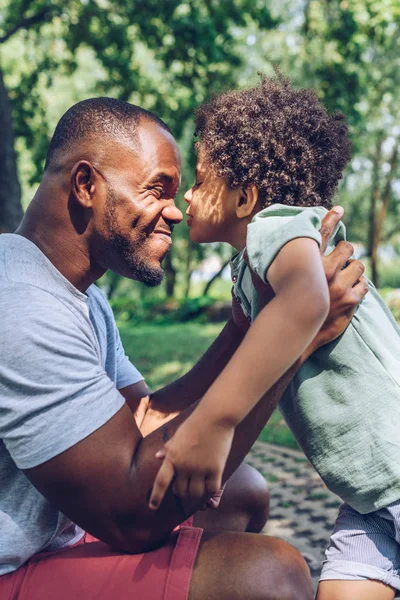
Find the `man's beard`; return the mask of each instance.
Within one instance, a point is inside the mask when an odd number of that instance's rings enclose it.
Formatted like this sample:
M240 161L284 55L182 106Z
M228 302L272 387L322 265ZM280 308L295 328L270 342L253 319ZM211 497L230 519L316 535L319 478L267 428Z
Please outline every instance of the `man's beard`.
M116 211L116 206L117 198L115 192L112 188L108 187L108 192L105 216L105 225L109 235L109 240L113 250L120 260L124 268L128 269L130 274L129 277L142 283L149 287L155 287L161 284L164 278L165 274L161 266L156 268L149 266L143 256L143 245L146 239L145 235L137 242L138 248L133 248L131 243L122 235L118 231Z

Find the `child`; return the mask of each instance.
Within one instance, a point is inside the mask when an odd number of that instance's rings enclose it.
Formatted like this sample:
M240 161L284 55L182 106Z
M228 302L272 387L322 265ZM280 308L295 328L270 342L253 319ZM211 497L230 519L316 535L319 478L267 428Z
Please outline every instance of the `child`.
M197 110L198 160L195 185L185 195L191 239L199 243L226 241L239 251L231 262L233 290L249 320L253 323L236 353L191 415L157 455L164 460L153 489L151 503L156 509L173 476L175 492L180 496L213 493L220 484L234 429L261 397L298 358L321 327L328 313L329 297L318 248L320 225L350 155L347 128L340 115L329 116L313 91L294 89L284 78L264 79L255 89L221 94ZM302 367L280 401L280 409L304 451L329 488L344 499L326 555L317 598L321 600L391 600L400 583L400 331L386 305L370 283L370 291L347 329L338 339L317 350ZM247 261L255 273L272 288L275 296L260 312ZM340 223L331 239L332 247L345 236L345 227Z

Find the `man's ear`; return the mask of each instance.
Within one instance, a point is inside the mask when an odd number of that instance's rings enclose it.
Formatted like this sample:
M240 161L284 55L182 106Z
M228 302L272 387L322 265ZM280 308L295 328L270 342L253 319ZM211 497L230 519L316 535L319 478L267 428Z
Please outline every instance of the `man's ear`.
M85 160L81 160L74 165L72 169L70 178L71 182L71 190L76 199L83 208L92 208L93 197L99 177L98 176L90 162Z
M241 189L236 202L236 216L239 218L245 218L251 216L253 213L257 204L259 198L258 189L253 185L249 186L249 187Z

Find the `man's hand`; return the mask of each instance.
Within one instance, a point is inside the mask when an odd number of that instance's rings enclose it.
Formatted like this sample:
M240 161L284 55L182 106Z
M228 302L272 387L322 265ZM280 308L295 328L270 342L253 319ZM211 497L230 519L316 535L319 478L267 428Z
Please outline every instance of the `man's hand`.
M336 225L343 215L343 208L337 205L323 219L320 232L322 237L321 250L323 265L329 288L330 300L330 312L320 331L302 357L303 362L319 347L334 340L342 334L349 324L359 304L368 291L368 282L363 275L365 268L361 261L351 259L355 248L347 241L340 241L329 256L324 255L329 240Z
M330 312L320 331L315 338L303 357L303 360L309 356L318 348L336 339L345 331L364 296L368 293L368 282L366 278L362 276L364 271L364 266L360 261L351 259L352 249L351 245L346 242L340 242L332 254L328 257L326 257L327 261L324 266L327 277L333 272L332 278L328 280L330 299ZM345 263L346 267L340 266L342 261L341 256L349 255L349 259ZM333 265L333 271L329 271Z

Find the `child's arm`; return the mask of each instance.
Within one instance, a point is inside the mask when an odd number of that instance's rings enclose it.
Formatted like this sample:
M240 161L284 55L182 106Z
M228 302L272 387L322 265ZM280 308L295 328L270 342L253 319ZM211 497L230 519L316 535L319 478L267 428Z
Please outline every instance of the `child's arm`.
M158 454L164 461L156 478L150 503L154 509L158 506L173 477L175 492L180 496L188 495L201 497L215 492L219 487L236 425L241 422L262 396L300 356L316 335L328 314L329 306L329 293L318 246L315 241L307 238L300 238L287 243L279 253L268 270L267 277L276 295L260 313L238 349L218 378L211 386L193 413L181 426L173 437Z

